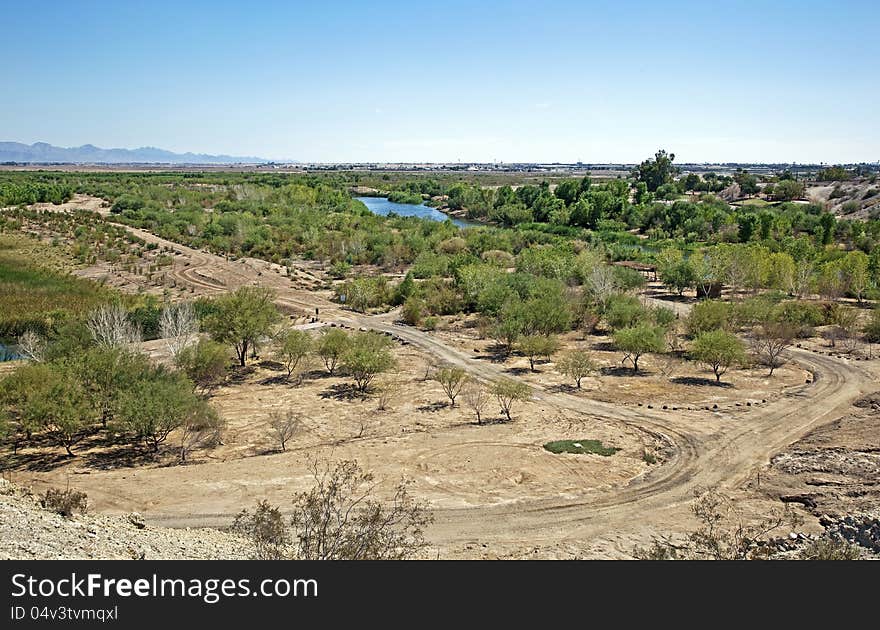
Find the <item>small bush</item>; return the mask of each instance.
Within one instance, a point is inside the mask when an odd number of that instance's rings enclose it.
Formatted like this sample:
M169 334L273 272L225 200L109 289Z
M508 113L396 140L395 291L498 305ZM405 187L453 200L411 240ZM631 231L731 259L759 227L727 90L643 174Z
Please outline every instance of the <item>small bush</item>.
M88 506L87 494L85 493L69 489L63 490L53 488L49 488L43 496L41 502L43 508L69 518L77 512L81 514L85 514Z

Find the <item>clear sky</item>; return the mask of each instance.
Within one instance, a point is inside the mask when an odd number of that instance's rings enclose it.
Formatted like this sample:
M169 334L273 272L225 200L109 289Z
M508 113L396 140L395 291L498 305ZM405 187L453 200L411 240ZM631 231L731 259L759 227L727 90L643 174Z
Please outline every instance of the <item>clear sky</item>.
M560 1L496 2L485 0L260 2L1 0L0 75L0 140L109 147L156 146L170 150L257 156L305 161L544 161L635 162L663 147L677 154L677 162L727 161L840 162L880 160L880 1Z

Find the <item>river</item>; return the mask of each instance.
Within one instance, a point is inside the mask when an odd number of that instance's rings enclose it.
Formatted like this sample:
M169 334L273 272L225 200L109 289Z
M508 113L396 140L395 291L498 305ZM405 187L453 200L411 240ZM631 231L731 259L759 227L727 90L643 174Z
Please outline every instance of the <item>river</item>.
M15 346L7 345L0 341L0 362L6 361L10 361L22 358L20 354L19 355Z
M478 224L457 219L449 216L435 209L424 204L419 205L411 204L403 204L391 202L386 198L378 197L354 197L358 200L365 204L368 209L375 214L385 216L393 212L400 216L412 216L440 222L451 219L456 226L464 228L477 226Z

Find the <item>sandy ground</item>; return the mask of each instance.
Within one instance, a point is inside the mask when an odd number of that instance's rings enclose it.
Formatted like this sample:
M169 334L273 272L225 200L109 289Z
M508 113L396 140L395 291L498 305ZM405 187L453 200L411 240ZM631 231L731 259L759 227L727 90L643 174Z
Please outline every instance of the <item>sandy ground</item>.
M636 544L645 544L654 534L691 528L689 506L695 490L715 485L737 496L748 513L759 515L779 502L774 497L751 487L773 457L807 434L852 413L852 401L876 388L879 361L858 361L810 348L791 349L792 363L769 380L758 371L734 371L726 378L736 384L732 388L670 383L666 368L648 358L645 377L606 375L589 382L587 392L560 386L551 364L539 365L539 375L522 370L522 358L506 364L490 361L472 339L447 332L428 333L394 323L394 315L366 316L343 310L315 289L307 268L292 278L268 263L248 259L233 261L171 243L140 230L131 230L144 239L177 252L168 276L197 295L217 294L250 283L276 288L278 304L297 318L319 311L321 322L386 332L397 338L404 390L389 412L378 412L375 401L333 397L345 380L316 376L299 387L265 383L272 373L263 368L215 394L214 401L231 423L226 445L188 466L143 465L129 468L79 469L68 463L48 472L17 471L12 480L36 485L63 481L87 491L99 509L110 512L140 511L148 522L174 526L226 526L237 511L264 497L280 504L308 482L308 457L356 458L389 486L403 474L415 480L414 493L429 502L436 521L427 533L439 557L628 557ZM427 363L459 365L475 379L520 378L534 386L533 400L515 411L514 422L475 426L462 410L448 408L437 385L419 380ZM287 406L304 412L303 430L286 453L266 453L265 422L270 410ZM552 455L540 448L546 440L596 438L624 450L611 457ZM603 362L620 362L592 339L569 341L590 344ZM681 365L681 376L704 378L712 373ZM661 456L650 466L642 458L647 447Z

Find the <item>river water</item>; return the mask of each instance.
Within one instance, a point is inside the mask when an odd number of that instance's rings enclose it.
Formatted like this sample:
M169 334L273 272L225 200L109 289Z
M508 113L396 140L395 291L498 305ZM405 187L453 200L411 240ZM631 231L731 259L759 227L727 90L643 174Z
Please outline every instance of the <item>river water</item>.
M456 226L461 227L475 227L477 224L465 221L451 217L435 209L424 204L419 205L411 204L403 204L391 202L386 198L376 197L356 197L356 199L364 203L369 210L375 214L385 216L393 212L400 216L412 216L440 222L451 219Z
M15 360L21 358L21 355L19 355L15 346L6 345L0 341L0 362L4 361L8 361Z

